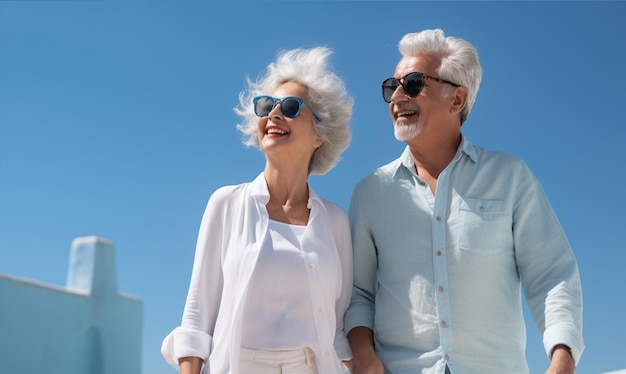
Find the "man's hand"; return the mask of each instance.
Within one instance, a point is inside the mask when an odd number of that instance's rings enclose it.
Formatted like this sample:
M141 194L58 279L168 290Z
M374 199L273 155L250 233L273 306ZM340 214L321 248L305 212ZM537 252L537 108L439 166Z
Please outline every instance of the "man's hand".
M552 352L551 361L550 366L546 372L546 374L575 374L575 363L570 351L569 347L562 345L556 345Z
M352 374L383 374L384 371L382 363L374 352L366 357L359 358L358 361L356 358L352 360L352 368L350 372Z
M354 356L350 370L350 374L384 374L383 364L377 356L374 349L373 334L369 328L363 327L357 327L348 332L348 338L350 342Z

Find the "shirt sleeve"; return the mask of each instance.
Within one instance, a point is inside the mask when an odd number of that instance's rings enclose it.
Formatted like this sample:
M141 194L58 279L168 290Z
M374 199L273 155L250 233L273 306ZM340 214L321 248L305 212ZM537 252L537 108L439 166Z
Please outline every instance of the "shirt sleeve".
M223 285L223 276L221 262L221 253L224 225L223 211L222 207L228 196L228 192L223 188L214 193L209 200L202 218L196 248L192 273L181 324L172 331L163 341L161 351L164 358L173 367L178 368L178 360L183 357L198 357L207 362L212 348L213 333L219 309Z
M374 241L366 220L368 216L368 212L364 211L364 206L361 202L367 195L364 184L360 183L355 189L351 201L349 215L352 238L353 252L353 263L354 269L359 269L354 274L354 283L352 291L351 302L345 317L345 324L344 328L346 333L356 327L363 326L368 328L374 331L374 304L377 282L377 255Z
M335 350L340 360L348 360L352 359L352 351L344 331L344 317L350 302L353 285L353 274L352 243L350 233L350 229L347 214L342 210L333 216L335 216L333 220L333 229L341 266L342 282L339 297L335 304L336 322L336 329L334 343Z
M570 347L574 360L578 362L584 348L582 333L582 292L577 263L567 238L544 192L536 178L528 168L525 163L521 162L516 177L516 186L513 210L513 230L516 259L528 306L539 332L543 335L543 341L546 354L550 355L554 346L558 344L564 344Z

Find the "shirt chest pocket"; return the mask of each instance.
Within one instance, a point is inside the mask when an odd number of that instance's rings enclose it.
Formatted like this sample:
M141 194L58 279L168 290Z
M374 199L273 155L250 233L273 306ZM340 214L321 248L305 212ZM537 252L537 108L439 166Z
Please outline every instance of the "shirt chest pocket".
M511 250L512 246L512 231L510 214L507 214L505 202L501 200L492 200L469 198L463 198L460 202L458 210L458 223L457 244L460 249L480 255L489 256L501 254Z

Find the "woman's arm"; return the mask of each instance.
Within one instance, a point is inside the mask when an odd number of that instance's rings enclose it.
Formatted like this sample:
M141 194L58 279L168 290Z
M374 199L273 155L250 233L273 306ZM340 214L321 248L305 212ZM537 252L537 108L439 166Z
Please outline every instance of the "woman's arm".
M224 232L223 227L223 206L231 194L229 189L221 188L212 195L205 209L199 231L190 284L183 314L181 325L172 331L165 339L162 345L162 353L167 362L177 369L181 363L188 365L192 363L191 358L197 358L202 368L203 360L208 360L213 345L213 334L219 308L223 284L223 275L221 265L221 251ZM187 371L192 374L200 371ZM191 368L196 366L187 366Z
M184 357L179 359L179 366L181 374L199 374L202 366L203 360L197 357Z

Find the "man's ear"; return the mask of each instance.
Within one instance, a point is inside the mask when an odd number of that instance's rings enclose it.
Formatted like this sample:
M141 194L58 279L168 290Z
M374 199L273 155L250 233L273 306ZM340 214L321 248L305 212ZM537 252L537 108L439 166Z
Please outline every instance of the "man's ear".
M468 92L467 88L463 86L458 86L460 87L456 87L452 94L452 105L450 109L451 113L460 113L466 105L467 100Z

